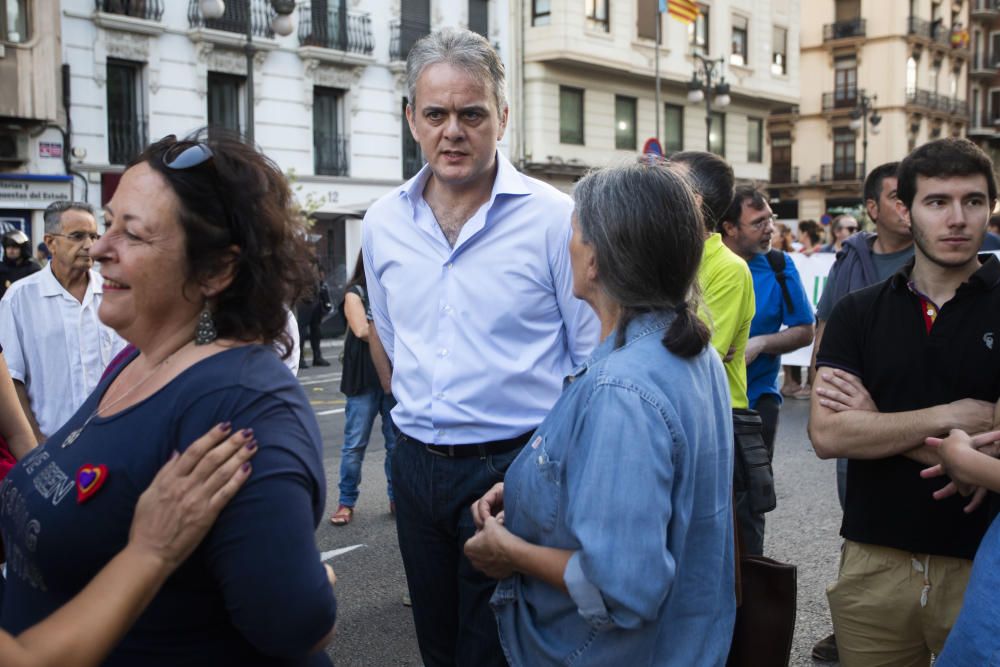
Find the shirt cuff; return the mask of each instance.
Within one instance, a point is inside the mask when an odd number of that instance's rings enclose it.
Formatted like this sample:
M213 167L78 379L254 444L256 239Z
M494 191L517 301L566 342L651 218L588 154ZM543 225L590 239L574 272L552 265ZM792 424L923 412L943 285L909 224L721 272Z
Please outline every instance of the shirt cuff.
M571 556L564 571L563 578L570 596L578 608L578 613L593 627L600 629L611 624L611 620L599 589L586 579L580 563L580 552L578 551Z

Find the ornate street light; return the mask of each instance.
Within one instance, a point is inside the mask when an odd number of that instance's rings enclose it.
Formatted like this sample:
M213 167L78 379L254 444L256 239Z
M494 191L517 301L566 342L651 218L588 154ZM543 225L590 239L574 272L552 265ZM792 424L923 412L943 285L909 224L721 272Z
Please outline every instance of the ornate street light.
M246 82L246 138L252 143L254 139L254 102L253 57L257 50L253 45L252 26L252 0L242 0L246 6L246 42L244 49L246 56L247 77ZM272 31L281 36L287 36L293 32L294 26L291 16L295 8L295 0L269 0L276 14L271 23ZM204 19L209 20L218 19L222 17L225 11L225 0L199 0L199 8Z
M712 110L713 98L716 108L726 108L731 101L729 84L725 82L725 77L722 72L723 58L712 60L695 51L694 56L700 66L701 78L697 67L692 75L692 79L687 84L688 91L687 100L694 104L704 101L706 105L706 150L710 150L711 142Z
M856 132L859 128L863 130L861 181L865 179L867 175L868 124L871 124L872 134L877 135L880 130L879 126L882 118L875 107L877 100L877 94L870 97L862 92L858 99L857 105L851 112L851 120L848 126Z

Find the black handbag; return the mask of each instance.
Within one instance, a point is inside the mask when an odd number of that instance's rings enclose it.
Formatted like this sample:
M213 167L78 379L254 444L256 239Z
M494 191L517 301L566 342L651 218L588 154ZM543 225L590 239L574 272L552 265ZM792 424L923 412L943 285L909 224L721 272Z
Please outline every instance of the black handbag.
M773 472L768 452L763 439L763 424L759 414L756 410L733 408L734 439L735 438L734 484L737 491L746 492L750 510L755 514L761 514L772 511L776 506L776 497Z

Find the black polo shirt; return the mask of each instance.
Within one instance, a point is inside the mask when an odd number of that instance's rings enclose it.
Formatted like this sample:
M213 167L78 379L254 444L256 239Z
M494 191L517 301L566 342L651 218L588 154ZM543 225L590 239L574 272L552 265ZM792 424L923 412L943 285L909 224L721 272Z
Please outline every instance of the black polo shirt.
M958 288L954 297L942 306L928 334L920 298L907 287L913 260L888 280L845 296L836 306L825 329L816 365L840 368L860 377L881 412L887 413L921 409L966 398L995 402L1000 396L1000 262L991 254L972 277ZM849 460L846 501L841 535L850 540L915 552L972 559L991 518L985 505L969 515L962 511L968 499L957 496L941 501L934 500L931 493L948 483L945 477L926 481L918 475L924 466L901 455L881 460Z

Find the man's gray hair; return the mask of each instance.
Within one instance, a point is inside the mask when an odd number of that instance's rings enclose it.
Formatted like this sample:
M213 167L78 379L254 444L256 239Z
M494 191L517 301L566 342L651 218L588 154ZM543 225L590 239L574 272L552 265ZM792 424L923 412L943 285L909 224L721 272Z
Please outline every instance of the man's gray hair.
M49 234L56 234L61 232L61 222L62 214L69 210L78 210L88 213L96 218L94 207L90 203L79 201L58 201L49 205L45 210L43 215L44 219L44 233Z
M505 91L505 67L499 56L487 40L480 34L464 29L446 28L427 35L416 42L410 50L407 60L406 68L409 103L414 105L416 97L416 85L420 76L427 67L440 63L446 63L466 71L492 89L498 113L502 112L507 105Z

